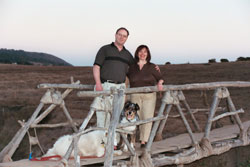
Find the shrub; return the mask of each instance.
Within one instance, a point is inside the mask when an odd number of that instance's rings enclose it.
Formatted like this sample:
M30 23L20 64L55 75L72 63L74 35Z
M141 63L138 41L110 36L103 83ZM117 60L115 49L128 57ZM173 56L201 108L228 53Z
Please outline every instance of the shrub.
M172 64L170 62L166 62L165 65Z
M216 59L209 59L209 61L207 62L212 63L216 63Z
M236 61L245 61L248 60L244 57L238 57Z
M246 59L245 57L246 61L250 61L250 57L246 57Z
M228 59L222 58L221 60L220 58L220 62L229 62Z

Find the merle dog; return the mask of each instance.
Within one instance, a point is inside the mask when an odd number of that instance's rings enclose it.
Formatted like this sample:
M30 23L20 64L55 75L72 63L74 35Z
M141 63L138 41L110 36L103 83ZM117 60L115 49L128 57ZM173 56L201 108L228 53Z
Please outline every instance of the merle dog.
M137 112L140 108L138 104L134 103L130 102L132 101L127 101L124 106L123 110L120 117L120 123L122 123L135 122L139 120L139 118ZM123 129L127 131L133 132L133 134L129 134L130 136L130 144L133 149L135 148L136 130L136 125L123 128ZM127 146L124 141L122 143L123 151L127 152L128 150Z

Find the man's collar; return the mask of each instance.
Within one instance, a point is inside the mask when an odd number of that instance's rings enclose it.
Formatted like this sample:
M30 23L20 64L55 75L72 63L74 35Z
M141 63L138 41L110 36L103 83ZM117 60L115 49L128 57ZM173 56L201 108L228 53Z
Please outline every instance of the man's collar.
M116 47L114 42L112 42L111 45L112 46L117 48L118 49L117 47ZM127 50L124 45L123 48L125 50Z

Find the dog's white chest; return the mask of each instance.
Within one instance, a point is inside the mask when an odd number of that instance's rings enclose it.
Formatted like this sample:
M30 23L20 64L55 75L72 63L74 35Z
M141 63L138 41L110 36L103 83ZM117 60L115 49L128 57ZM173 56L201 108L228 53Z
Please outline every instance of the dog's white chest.
M123 128L124 130L131 131L135 131L136 130L136 126L134 125L135 126L131 126ZM134 119L130 121L129 121L125 118L124 117L121 121L121 123L126 123L131 122L129 123L133 122L136 122L136 119Z

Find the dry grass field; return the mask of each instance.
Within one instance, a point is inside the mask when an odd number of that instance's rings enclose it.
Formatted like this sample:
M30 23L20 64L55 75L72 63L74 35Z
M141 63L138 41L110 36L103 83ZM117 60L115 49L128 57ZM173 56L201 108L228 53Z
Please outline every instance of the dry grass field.
M46 90L37 88L37 85L44 83L70 83L70 77L73 76L75 81L80 80L82 84L94 84L91 67L70 67L34 66L8 65L0 64L0 150L2 150L8 143L18 130L20 126L17 121L20 120L28 120L37 107L41 98ZM250 81L250 62L233 62L229 63L195 64L165 65L161 65L160 68L164 76L165 84L176 84L199 83L225 81ZM88 112L93 98L80 98L76 96L77 91L75 89L65 100L66 106L73 118L83 120ZM232 99L237 109L243 108L246 113L239 115L243 121L250 119L250 88L229 88ZM72 133L71 128L58 128L56 129L38 129L38 136L42 146L46 150L51 147L54 141L60 136L67 133ZM168 137L187 132L181 118L169 118L167 125L164 131L164 137ZM204 104L201 95L201 91L184 91L187 101L192 109L201 108L208 108ZM66 118L63 113L62 109L58 107L41 123L52 123L65 122ZM29 150L29 146L27 137L26 135L19 148L14 155L14 159L28 158ZM195 116L201 127L204 128L207 118L207 112L198 112ZM229 118L224 118L217 123L213 127L230 124ZM212 102L213 90L207 91L208 103L210 106ZM32 150L35 156L40 156L41 154L38 147L34 147ZM158 92L158 97L156 113L160 105L160 96ZM90 123L93 127L95 124L95 118ZM221 101L220 106L226 105L224 101ZM174 110L169 114L177 114Z

